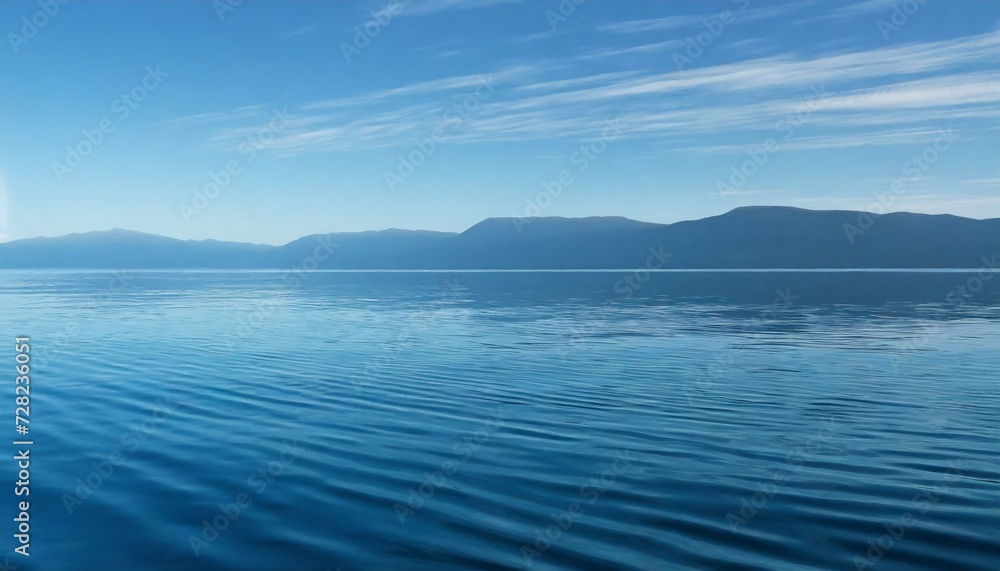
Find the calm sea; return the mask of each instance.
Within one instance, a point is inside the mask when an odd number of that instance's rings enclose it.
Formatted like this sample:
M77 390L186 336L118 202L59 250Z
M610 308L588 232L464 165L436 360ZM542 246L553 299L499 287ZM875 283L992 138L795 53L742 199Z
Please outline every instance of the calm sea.
M3 271L0 275L0 329L6 337L7 461L0 463L4 556L24 570L197 570L712 569L902 569L997 570L1000 564L1000 278L959 272L514 272L504 273ZM14 336L31 338L30 559L14 554L15 478L14 441Z

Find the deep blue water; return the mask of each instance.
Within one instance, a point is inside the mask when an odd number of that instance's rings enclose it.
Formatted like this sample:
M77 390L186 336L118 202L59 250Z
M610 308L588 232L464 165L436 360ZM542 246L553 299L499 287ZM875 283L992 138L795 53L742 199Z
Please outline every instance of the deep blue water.
M955 272L693 272L413 273L143 272L5 271L0 276L0 326L11 371L15 335L31 336L31 558L12 554L15 462L2 463L3 550L12 563L29 570L205 570L700 569L999 569L1000 553L1000 279ZM13 413L13 373L7 373L7 405Z

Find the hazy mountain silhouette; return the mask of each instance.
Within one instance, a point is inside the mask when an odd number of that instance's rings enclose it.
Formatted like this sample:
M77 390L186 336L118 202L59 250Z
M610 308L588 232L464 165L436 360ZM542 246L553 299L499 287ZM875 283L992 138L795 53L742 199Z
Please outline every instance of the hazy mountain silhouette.
M77 234L54 238L35 238L0 244L0 268L289 268L300 266L334 269L619 269L645 267L688 268L976 268L1000 253L1000 219L977 220L948 215L897 213L878 216L854 211L814 211L785 207L744 207L714 217L671 224L644 223L619 217L565 218L491 218L477 224L460 234L424 231L392 230L307 236L281 246L214 241L187 241L123 230Z

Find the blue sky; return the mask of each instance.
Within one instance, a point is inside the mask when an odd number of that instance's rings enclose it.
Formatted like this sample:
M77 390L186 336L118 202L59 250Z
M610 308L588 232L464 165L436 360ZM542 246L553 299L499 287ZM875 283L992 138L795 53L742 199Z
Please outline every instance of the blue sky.
M411 3L242 1L98 2L48 0L0 3L0 178L0 232L6 240L120 227L177 237L282 243L310 233L395 228L460 231L486 217L619 215L659 223L716 215L742 205L775 204L801 207L951 213L979 218L1000 217L1000 2L939 0L611 2L596 1L432 0Z

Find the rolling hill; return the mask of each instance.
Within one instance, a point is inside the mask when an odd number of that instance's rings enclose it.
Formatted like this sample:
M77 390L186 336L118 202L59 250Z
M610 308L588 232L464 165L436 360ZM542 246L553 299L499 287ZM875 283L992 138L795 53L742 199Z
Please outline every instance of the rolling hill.
M290 268L304 263L325 269L617 269L651 267L703 269L844 268L976 268L1000 253L1000 219L977 220L948 215L895 213L878 216L856 211L811 211L793 207L742 207L719 216L670 224L653 224L617 217L567 218L490 218L460 233L402 230L311 235L280 246L228 242L182 240L124 230L75 234L54 238L33 238L0 244L0 268L178 268L233 269Z

